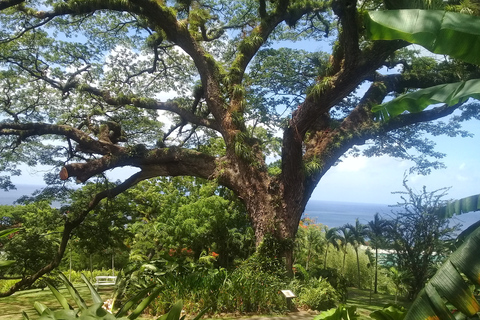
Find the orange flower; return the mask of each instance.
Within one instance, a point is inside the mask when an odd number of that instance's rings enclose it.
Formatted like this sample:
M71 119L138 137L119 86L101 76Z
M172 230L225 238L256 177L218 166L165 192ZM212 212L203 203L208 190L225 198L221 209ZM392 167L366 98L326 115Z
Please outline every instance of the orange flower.
M212 252L211 255L215 258L219 256L219 254L215 252Z

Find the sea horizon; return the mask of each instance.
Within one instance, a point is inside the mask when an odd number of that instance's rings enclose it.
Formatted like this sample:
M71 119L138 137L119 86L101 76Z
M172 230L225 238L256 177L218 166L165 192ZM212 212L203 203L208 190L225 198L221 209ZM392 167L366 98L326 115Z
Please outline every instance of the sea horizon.
M393 204L369 203L357 202L337 201L310 199L307 204L302 217L307 217L313 219L316 223L320 223L329 227L339 227L348 224L354 224L357 218L361 224L366 224L373 219L375 214L379 213L382 218L388 219L393 217L401 208ZM38 189L45 187L41 185L17 184L17 190L6 191L0 190L0 205L14 205L16 200L25 195L29 195ZM480 212L472 212L453 217L451 223L458 223L462 224L462 229L464 229L480 219Z

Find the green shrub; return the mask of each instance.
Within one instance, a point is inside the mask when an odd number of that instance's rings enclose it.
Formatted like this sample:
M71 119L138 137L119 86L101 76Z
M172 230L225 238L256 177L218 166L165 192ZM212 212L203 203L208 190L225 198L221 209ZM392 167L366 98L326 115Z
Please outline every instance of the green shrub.
M286 310L286 303L283 296L279 291L286 288L287 281L284 272L284 266L280 270L277 266L272 270L267 270L263 268L265 265L259 262L255 256L246 261L233 272L221 288L218 297L217 306L217 310L221 312L242 312L271 313L282 312ZM277 265L272 260L270 265Z
M6 291L11 287L17 282L20 280L0 280L0 292L2 292Z
M297 303L303 306L305 306L313 310L326 310L335 307L336 303L340 298L335 289L331 286L329 282L324 279L321 278L312 280L305 284L303 288L302 287L300 293L298 296Z

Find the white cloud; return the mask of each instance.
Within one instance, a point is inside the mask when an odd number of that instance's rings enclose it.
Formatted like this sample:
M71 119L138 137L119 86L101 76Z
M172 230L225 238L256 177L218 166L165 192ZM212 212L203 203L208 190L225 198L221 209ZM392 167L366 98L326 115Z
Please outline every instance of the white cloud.
M340 172L357 172L362 170L366 168L367 166L367 160L368 158L363 156L360 156L356 157L352 157L342 158L340 163L335 167L336 170Z

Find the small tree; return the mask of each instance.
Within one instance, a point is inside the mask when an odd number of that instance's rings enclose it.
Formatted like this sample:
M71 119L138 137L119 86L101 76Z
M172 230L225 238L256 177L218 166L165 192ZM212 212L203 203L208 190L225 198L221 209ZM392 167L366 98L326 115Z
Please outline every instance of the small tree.
M328 268L327 267L327 258L329 246L332 245L337 251L341 249L339 243L340 237L338 233L338 229L336 228L331 228L325 227L325 231L326 245L324 260L324 269Z
M390 246L397 252L393 258L398 270L410 274L406 284L409 286L409 298L413 299L423 287L429 277L433 275L437 263L443 260L450 251L447 241L451 239L458 230L458 225L453 226L449 226L449 221L440 217L435 213L439 207L444 206L446 202L441 199L445 196L448 189L444 188L429 192L424 187L421 193L417 194L407 184L405 179L404 182L405 192L396 192L405 195L401 197L404 202L397 205L403 208L396 213L396 218L390 221L387 230L387 237L390 241Z
M365 244L365 238L367 234L367 226L361 224L357 217L355 225L347 224L346 227L351 231L351 236L348 240L354 249L356 255L357 265L357 274L358 288L361 288L360 264L359 257L358 248L359 250L360 245Z
M384 235L387 224L385 220L377 213L376 213L373 220L369 221L367 227L367 237L370 239L369 244L371 247L375 249L375 268L374 293L378 293L378 249L385 245L385 239Z

